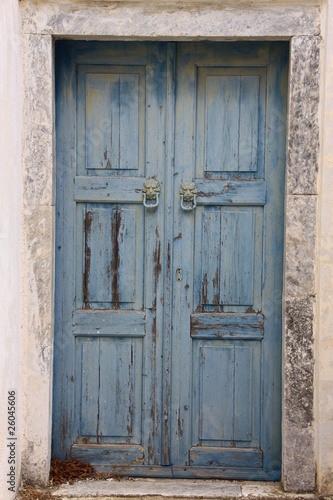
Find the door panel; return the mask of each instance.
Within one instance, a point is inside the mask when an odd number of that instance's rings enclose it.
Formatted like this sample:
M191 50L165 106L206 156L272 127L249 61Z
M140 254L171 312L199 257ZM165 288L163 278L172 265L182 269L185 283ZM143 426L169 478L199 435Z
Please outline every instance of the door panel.
M76 372L79 377L81 390L77 393L78 399L77 403L80 410L80 434L82 441L106 443L112 441L118 443L135 443L140 444L141 436L141 406L142 384L142 339L138 338L100 337L79 336L77 340L77 363ZM96 365L100 368L96 374Z
M71 456L91 463L101 471L129 475L176 477L200 477L280 479L281 356L281 312L286 99L288 45L284 43L176 43L60 42L56 46L57 180L56 289L53 427L53 456L64 458ZM159 204L153 211L143 207L143 183L152 177L160 182ZM186 211L181 207L180 188L185 181L196 182L196 209L186 200Z
M195 44L195 51L191 44L178 44L175 143L175 173L174 234L179 236L174 243L174 275L181 269L183 280L174 284L172 387L172 419L171 460L195 475L196 470L222 477L236 477L240 469L249 469L251 477L279 477L279 457L280 441L270 422L280 419L280 353L280 344L281 340L282 236L284 165L277 148L283 148L285 129L281 121L286 105L286 48L268 44ZM183 211L177 197L183 181L194 181L197 188L196 210ZM219 466L228 468L228 472L218 471Z
M78 308L84 307L88 309L126 309L141 310L143 306L143 284L144 264L143 260L144 238L144 213L143 206L122 204L77 204L77 210L83 210L79 221L84 221L84 226L77 227L80 240L76 246L80 249L81 235L84 234L84 247L83 256L77 255L78 263L76 281L77 285L76 298ZM82 268L83 270L83 282L81 286Z
M194 312L226 312L249 311L254 307L258 312L261 308L262 247L263 213L263 207L215 206L203 206L196 209L194 225L195 237L194 246L195 250L193 276L195 277L194 288Z
M248 448L258 448L260 432L260 362L261 350L260 341L234 340L230 338L222 339L205 339L195 337L193 341L193 397L192 420L193 430L192 445L202 447L220 447L233 448L233 455L236 455L235 447Z
M143 463L160 464L161 444L162 355L163 287L163 266L161 250L164 244L164 210L145 211L142 202L142 190L144 180L155 177L163 187L165 170L166 44L93 44L60 42L58 46L57 85L57 209L58 213L56 266L59 271L56 287L56 324L54 392L54 429L53 452L55 456L83 458L90 457L101 464L118 465ZM162 189L159 199L163 205L164 197Z
M205 174L214 173L222 175L227 172L253 172L257 171L259 161L259 170L262 165L262 155L265 107L265 68L242 68L198 67L197 136L197 172L204 168Z

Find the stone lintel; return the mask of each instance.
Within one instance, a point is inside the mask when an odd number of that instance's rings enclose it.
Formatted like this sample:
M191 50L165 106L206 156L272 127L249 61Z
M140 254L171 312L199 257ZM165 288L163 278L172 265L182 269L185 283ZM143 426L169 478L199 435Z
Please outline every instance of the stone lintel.
M320 31L320 9L318 4L306 3L302 5L292 1L279 4L273 3L269 4L258 1L249 3L235 2L223 2L215 0L200 2L198 0L181 2L174 1L146 1L99 2L75 0L62 2L49 0L24 0L21 4L23 28L23 33L39 33L72 36L148 38L180 39L185 38L247 38L260 37L287 38L300 35L318 35Z

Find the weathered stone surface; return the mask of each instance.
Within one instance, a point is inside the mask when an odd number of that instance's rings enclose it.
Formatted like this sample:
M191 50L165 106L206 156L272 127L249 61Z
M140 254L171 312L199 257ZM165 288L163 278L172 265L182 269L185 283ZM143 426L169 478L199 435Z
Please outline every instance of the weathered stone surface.
M286 209L285 260L285 295L287 299L292 298L302 299L315 294L315 269L316 247L317 204L317 196L291 196L286 196Z
M175 37L235 37L272 36L319 35L320 11L318 5L310 4L301 5L292 1L278 5L273 1L271 5L260 1L251 3L249 8L249 2L238 2L214 0L198 1L200 0L186 1L170 0L166 2L160 1L121 1L99 2L74 0L61 2L57 1L23 0L22 5L23 29L24 33L41 33L74 35L144 37L165 37L169 39Z
M313 431L312 427L302 428L284 425L283 434L283 440L285 444L283 455L283 483L286 491L300 491L298 492L313 491L315 488L315 472L314 461L313 438Z
M51 494L53 498L80 500L89 500L93 498L97 500L128 500L132 499L171 500L188 498L197 499L202 498L206 499L215 498L233 500L237 498L243 499L292 500L322 500L315 494L307 493L299 495L284 492L280 483L264 482L209 480L189 480L141 479L129 479L123 478L121 482L111 479L104 481L90 481L78 482L71 485L62 485L51 490Z
M53 172L53 84L52 41L51 36L31 35L25 35L23 39L24 67L24 120L23 143L23 172L24 184L23 197L25 205L54 205Z
M49 347L50 341L50 330L53 325L53 306L52 302L53 298L53 260L54 250L53 246L54 238L54 207L29 207L24 210L24 226L25 280L25 319L26 328L30 335L34 335L36 339L42 347L45 342ZM48 359L41 353L42 366Z
M314 306L314 299L310 297L303 299L295 298L286 301L285 309L285 330L284 375L284 421L286 426L290 425L301 428L306 428L313 423L313 397L314 357L313 334Z
M290 491L312 491L315 486L315 473L313 431L313 410L314 402L313 398L314 384L314 345L313 332L315 301L315 275L317 204L317 195L297 196L289 195L286 199L285 272L284 342L283 373L283 471L285 488Z
M287 194L317 194L317 177L319 164L319 70L321 37L292 37L290 57L291 61L289 107L289 128L287 144Z
M24 426L24 438L22 462L22 475L32 483L47 484L51 449L50 442L52 367L51 363L53 347L53 301L54 207L29 207L24 210L23 217L24 258L23 305L22 357L24 361L22 365L22 382Z
M207 499L226 498L234 498L241 497L241 483L224 481L175 479L171 480L165 479L136 479L128 480L124 479L123 481L85 482L61 486L56 489L53 494L56 498L68 495L80 497L96 496L119 497L147 498L149 497L168 498L172 499L176 497L194 499L203 498Z

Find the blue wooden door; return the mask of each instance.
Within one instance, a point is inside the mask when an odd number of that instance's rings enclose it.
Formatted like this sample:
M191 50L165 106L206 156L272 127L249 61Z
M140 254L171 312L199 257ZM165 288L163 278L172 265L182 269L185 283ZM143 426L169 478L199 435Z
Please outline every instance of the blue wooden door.
M61 42L57 44L56 91L57 133L57 212L55 346L53 422L53 455L64 458L69 456L93 463L99 470L125 475L262 479L279 479L280 469L281 363L281 309L283 242L283 211L287 67L287 43L111 43Z

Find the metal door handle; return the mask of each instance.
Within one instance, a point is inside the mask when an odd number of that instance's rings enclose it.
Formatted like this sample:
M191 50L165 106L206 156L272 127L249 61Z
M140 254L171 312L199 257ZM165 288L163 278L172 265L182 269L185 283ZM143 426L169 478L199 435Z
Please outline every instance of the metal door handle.
M196 207L196 203L197 189L195 183L191 181L186 181L188 182L182 182L180 189L181 204L181 208L185 211L191 211L195 209ZM184 202L186 203L184 206Z
M160 189L159 182L154 179L150 179L146 181L145 182L143 186L143 194L144 198L143 203L144 207L148 209L146 210L152 211L158 206L159 202L159 197Z

